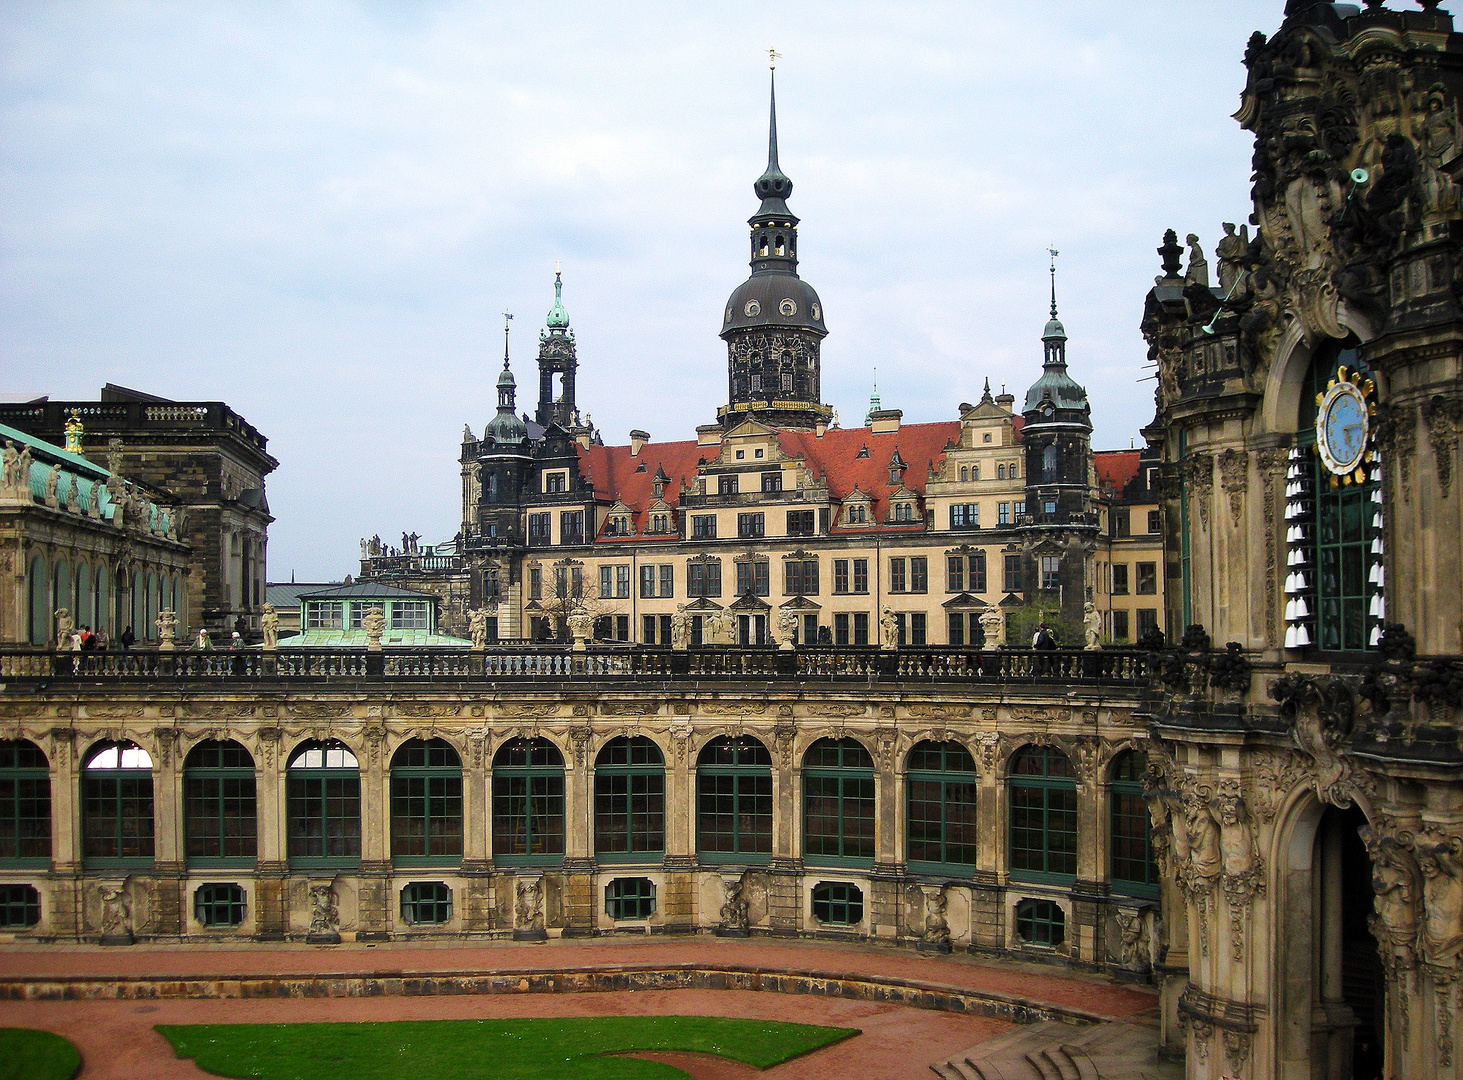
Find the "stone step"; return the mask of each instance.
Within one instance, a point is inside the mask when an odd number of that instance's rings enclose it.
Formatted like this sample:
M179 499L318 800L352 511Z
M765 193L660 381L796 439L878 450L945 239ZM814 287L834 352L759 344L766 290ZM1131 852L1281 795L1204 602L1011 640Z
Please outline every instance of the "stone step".
M1157 1024L1142 1020L1135 1023L1118 1022L1079 1027L1054 1021L1023 1026L930 1067L943 1080L1134 1080L1181 1080L1183 1066L1156 1060Z

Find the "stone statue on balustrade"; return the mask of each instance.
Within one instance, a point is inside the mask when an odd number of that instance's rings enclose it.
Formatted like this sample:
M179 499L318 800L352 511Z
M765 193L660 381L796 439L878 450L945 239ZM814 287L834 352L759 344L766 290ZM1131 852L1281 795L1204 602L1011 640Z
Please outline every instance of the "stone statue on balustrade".
M880 619L881 636L880 647L884 650L895 650L898 646L898 621L896 615L891 608L886 607L881 610Z
M262 606L261 623L261 629L263 637L263 649L271 651L276 649L278 644L279 618L275 606L267 603Z
M170 609L164 609L159 612L155 622L159 637L159 643L158 647L160 651L176 651L176 641L177 619L174 611Z
M780 640L780 649L784 651L790 651L794 649L798 625L798 618L797 613L785 608L779 611L777 618L778 633Z
M367 648L371 651L382 651L381 639L386 629L386 620L381 607L373 607L363 616L361 624L367 635Z
M69 650L72 646L72 640L75 624L68 608L57 608L53 615L55 628L55 642L54 647L56 651L62 651Z
M1102 615L1093 601L1087 601L1084 606L1084 613L1085 649L1094 650L1100 648L1100 640L1103 624Z
M488 629L487 625L488 613L485 609L474 609L469 612L469 632L473 650L482 651L486 649L487 643Z
M1006 620L998 609L991 607L979 615L979 621L983 634L985 648L999 647L1005 644L1006 636Z
M686 611L684 604L678 604L675 611L671 617L671 627L672 649L684 652L689 646L690 632L690 617Z

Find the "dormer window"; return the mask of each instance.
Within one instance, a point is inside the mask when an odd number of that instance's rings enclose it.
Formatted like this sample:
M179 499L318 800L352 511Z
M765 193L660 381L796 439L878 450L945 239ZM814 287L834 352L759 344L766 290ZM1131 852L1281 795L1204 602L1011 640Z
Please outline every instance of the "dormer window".
M870 455L867 446L863 445L855 457L862 459L867 459Z
M760 448L754 449L754 459L762 459L764 456L764 450Z
M846 524L864 524L867 522L866 511L866 506L860 503L848 506L846 510Z
M549 493L564 493L567 489L567 472L563 471L544 473L544 492Z

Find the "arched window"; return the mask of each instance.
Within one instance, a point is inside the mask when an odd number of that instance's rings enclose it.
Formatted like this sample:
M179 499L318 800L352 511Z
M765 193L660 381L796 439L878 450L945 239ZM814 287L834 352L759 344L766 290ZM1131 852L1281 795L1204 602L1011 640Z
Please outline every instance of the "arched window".
M512 863L558 863L565 851L565 783L562 754L545 738L517 738L506 743L496 755L493 770L493 859Z
M1112 765L1110 796L1110 877L1113 890L1129 894L1153 897L1158 895L1157 869L1152 855L1149 816L1144 796L1142 780L1147 768L1146 753L1131 749L1119 755Z
M145 614L145 596L143 578L141 571L135 571L132 577L130 604L131 613L129 622L134 634L140 641L146 638Z
M121 867L145 865L154 857L154 830L152 760L145 750L131 742L101 743L85 760L83 768L83 858L91 865Z
M391 849L393 861L407 866L459 861L463 853L462 767L459 755L445 740L435 738L430 740L412 739L404 743L394 755L391 768Z
M18 866L47 865L51 855L51 814L49 773L47 759L39 747L28 740L0 741L0 865Z
M287 770L287 814L288 856L292 866L325 868L355 866L361 853L360 785L358 759L344 744L336 740L302 742L290 759Z
M845 738L840 740L821 739L813 743L804 758L804 828L803 851L806 861L827 864L871 866L875 855L875 787L872 757L857 739Z
M81 563L77 566L76 577L76 592L75 622L77 626L95 626L95 611L91 569L88 563Z
M53 571L51 610L65 608L74 613L74 600L72 594L70 568L66 559L58 558L54 564Z
M96 624L93 629L99 631L105 630L109 636L113 631L113 602L109 586L109 575L106 565L99 565L96 571L94 588L95 592L95 600Z
M710 862L766 862L772 850L772 819L773 815L771 759L766 747L755 738L722 736L710 741L699 754L697 768L697 850L702 860Z
M1006 478L1006 468L1005 464L998 464L997 478L1002 480Z
M184 790L186 853L190 864L205 866L247 865L255 859L257 852L256 776L253 759L245 747L233 740L205 740L191 749L184 761Z
M1057 466L1057 450L1054 444L1050 444L1043 451L1042 467L1043 473L1043 482L1052 482L1056 480Z
M1025 944L1056 948L1060 947L1065 941L1065 914L1059 905L1050 900L1026 899L1018 903L1016 910L1016 923L1017 935Z
M28 639L31 645L42 646L50 642L52 624L49 591L49 582L46 561L43 555L37 554L31 559L28 575Z
M1008 475L1009 479L1014 479L1018 478L1018 467L1017 463L1013 462L1009 464Z
M980 468L979 464L972 466L970 478L974 481L978 481L980 478Z
M926 741L916 744L909 754L907 784L907 859L912 870L970 876L977 860L976 779L975 764L969 752L959 743Z
M663 757L657 745L646 737L619 737L610 741L598 755L595 768L595 818L594 823L595 853L599 860L613 862L641 861L647 856L660 857L664 851L664 796L665 782Z
M1055 748L1027 745L1013 757L1008 778L1009 800L1009 860L1011 876L1036 881L1070 882L1076 874L1077 822L1075 773L1067 756Z
M960 469L960 481L966 481L969 479L969 472L968 467L962 466Z

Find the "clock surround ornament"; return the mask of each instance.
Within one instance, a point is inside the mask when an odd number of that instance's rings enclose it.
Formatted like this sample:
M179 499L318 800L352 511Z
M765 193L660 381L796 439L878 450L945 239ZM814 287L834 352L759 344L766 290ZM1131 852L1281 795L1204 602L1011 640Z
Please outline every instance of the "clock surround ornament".
M1365 464L1372 456L1369 445L1372 436L1371 419L1374 412L1375 383L1358 372L1353 372L1342 366L1323 392L1317 395L1315 432L1317 453L1330 476L1331 487L1366 482Z

